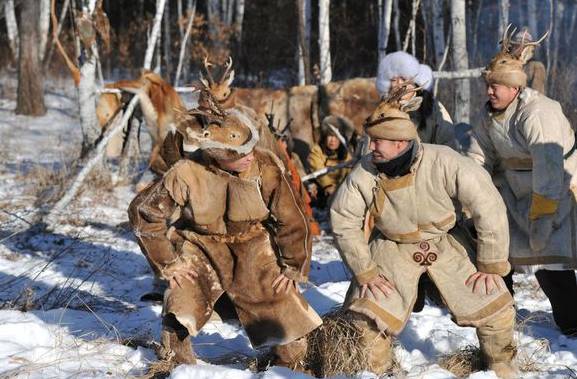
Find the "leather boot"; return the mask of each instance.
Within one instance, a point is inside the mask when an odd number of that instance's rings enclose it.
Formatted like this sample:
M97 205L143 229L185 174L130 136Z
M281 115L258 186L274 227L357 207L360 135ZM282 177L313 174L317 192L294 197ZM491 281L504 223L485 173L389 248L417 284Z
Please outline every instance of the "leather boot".
M519 372L513 360L516 354L516 347L513 338L513 333L515 318L515 309L510 305L507 309L499 313L492 318L484 325L477 328L477 333L483 357L489 369L494 371L499 378L507 379L519 377Z

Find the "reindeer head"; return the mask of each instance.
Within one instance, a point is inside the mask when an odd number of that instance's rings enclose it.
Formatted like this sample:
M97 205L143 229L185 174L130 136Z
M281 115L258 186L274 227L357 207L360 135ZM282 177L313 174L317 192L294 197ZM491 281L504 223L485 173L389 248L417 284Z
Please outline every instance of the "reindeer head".
M232 57L229 57L221 68L221 74L217 77L220 79L215 80L210 69L215 65L209 62L208 57L205 57L202 65L200 80L203 85L219 103L223 103L229 98L232 93L231 85L234 79L234 70L232 70Z
M409 140L417 138L417 133L416 128L408 113L418 109L422 102L422 97L414 96L406 100L408 94L422 89L422 87L412 88L403 84L403 86L393 89L388 95L384 96L375 110L367 119L364 125L366 133L372 138L376 138L394 140Z
M527 37L527 33L523 33L520 40L513 42L512 38L515 33L516 29L511 30L512 25L509 24L503 35L501 42L501 49L491 61L482 73L488 83L492 82L507 85L513 87L524 87L526 84L526 77L523 67L532 56L534 48L540 44L547 36L548 31L537 41L532 41Z

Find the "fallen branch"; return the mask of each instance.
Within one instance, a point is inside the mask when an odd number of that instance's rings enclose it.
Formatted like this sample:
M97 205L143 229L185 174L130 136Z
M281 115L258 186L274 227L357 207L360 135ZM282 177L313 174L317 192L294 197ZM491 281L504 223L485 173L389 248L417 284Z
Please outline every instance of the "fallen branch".
M432 76L436 79L464 79L480 77L484 68L480 67L479 68L475 68L462 70L458 71L434 71Z
M71 186L61 199L57 202L44 219L45 223L50 226L56 223L60 214L76 195L87 176L102 158L108 143L117 133L121 131L128 122L135 108L139 101L139 96L134 96L127 107L120 122L106 131L103 137L89 156L86 163L77 175ZM117 115L114 120L119 116Z

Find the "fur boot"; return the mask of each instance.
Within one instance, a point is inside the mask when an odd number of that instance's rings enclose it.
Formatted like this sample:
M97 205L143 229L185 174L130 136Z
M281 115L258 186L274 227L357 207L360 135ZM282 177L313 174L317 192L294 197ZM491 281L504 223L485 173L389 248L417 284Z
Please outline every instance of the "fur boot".
M161 332L161 348L158 355L162 360L173 360L177 363L182 364L196 364L196 357L192 349L190 336L187 330L175 320L174 315L167 315L163 321L163 328Z
M497 314L484 325L477 328L477 333L483 357L489 369L495 371L498 377L505 379L514 378L519 376L519 372L512 360L516 354L516 347L513 338L513 331L515 319L515 311L512 305L504 311Z
M378 375L382 375L391 369L393 362L393 356L391 342L391 338L378 330L374 321L363 315L356 313L354 315L355 323L359 329L363 330L361 341L367 353L368 366L368 370Z
M304 363L307 351L307 337L305 336L294 341L284 345L278 345L273 348L273 351L276 356L273 361L273 365L287 367L293 370L308 373Z

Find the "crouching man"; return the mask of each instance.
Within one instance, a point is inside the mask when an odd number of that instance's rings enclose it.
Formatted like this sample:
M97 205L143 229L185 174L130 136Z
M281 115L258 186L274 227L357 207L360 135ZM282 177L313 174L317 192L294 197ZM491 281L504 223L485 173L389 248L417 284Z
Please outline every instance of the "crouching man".
M502 378L516 378L517 372L512 362L516 350L513 339L514 316L513 299L505 287L502 277L509 272L508 253L509 236L505 206L487 173L448 147L420 143L415 126L406 112L419 106L419 97L401 104L402 88L386 97L365 123L365 131L371 137L370 153L356 166L337 192L331 208L331 224L343 259L353 274L344 307L351 312L359 327L364 328L363 339L372 371L381 374L391 366L392 360L390 337L400 334L408 320L416 298L419 278L426 274L438 288L458 325L476 327L482 353L487 365ZM476 261L472 263L464 246L450 233L456 221L455 203L471 210L478 235ZM375 217L375 228L368 243L365 239L362 228L367 210Z
M202 110L192 110L190 120L183 119L178 127L187 132L187 143L199 148L195 160L180 160L160 180L143 191L132 202L129 209L130 221L140 246L155 273L170 284L164 299L161 337L164 357L174 359L179 363L195 363L196 359L191 346L190 336L195 336L209 319L216 301L224 292L228 294L253 347L273 346L277 359L272 363L299 369L306 352L306 335L322 323L320 318L299 293L296 284L307 280L311 254L311 239L306 218L277 158L267 150L255 148L259 135L252 122L239 111L232 110L224 114ZM202 121L204 128L187 127L186 122Z

